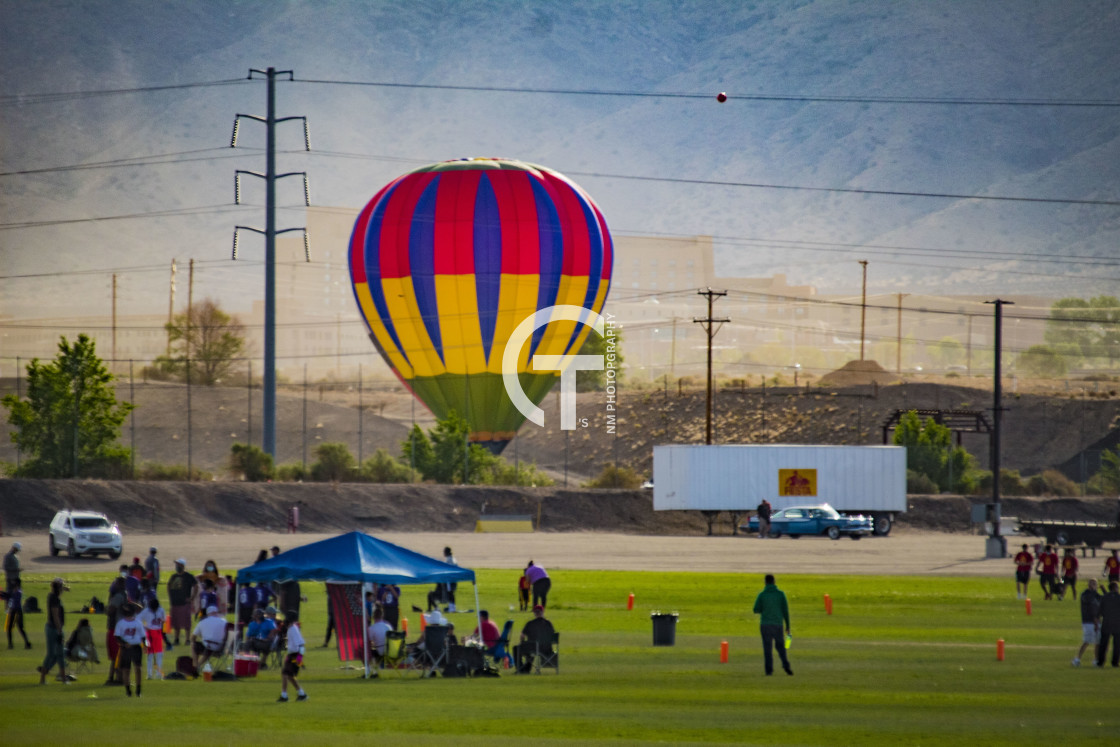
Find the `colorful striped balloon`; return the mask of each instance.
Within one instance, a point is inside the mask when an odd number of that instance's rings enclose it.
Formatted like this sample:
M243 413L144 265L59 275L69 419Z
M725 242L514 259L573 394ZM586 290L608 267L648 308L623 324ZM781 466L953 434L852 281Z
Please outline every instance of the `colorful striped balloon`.
M350 242L349 258L353 290L375 347L405 385L440 419L454 409L470 423L472 439L500 453L524 420L505 392L501 367L505 343L516 326L539 309L568 304L601 313L608 292L613 260L612 241L600 210L584 191L561 174L542 167L513 160L473 158L433 164L401 176L379 191L359 214ZM525 394L537 405L558 380L559 373L529 371L529 359L537 353L559 355L578 352L590 329L572 321L554 321L537 330L518 357L518 372Z

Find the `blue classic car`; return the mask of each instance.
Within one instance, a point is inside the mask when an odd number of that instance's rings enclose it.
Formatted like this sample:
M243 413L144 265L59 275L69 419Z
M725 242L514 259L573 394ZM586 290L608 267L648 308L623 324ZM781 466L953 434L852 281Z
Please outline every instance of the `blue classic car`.
M769 537L779 537L784 534L795 540L802 535L825 535L834 540L846 535L855 540L873 533L873 521L871 517L841 515L828 504L791 507L772 513ZM741 532L758 533L758 516L751 516L748 523L739 527Z

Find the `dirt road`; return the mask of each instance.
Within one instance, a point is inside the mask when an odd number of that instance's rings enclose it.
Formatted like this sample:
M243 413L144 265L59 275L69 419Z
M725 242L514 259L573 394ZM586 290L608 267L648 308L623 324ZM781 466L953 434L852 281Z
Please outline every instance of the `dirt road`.
M506 534L384 532L377 537L437 558L445 546L451 546L459 563L467 567L521 569L530 558L551 571L570 569L736 572L1006 576L1011 580L1013 568L1010 559L984 559L984 537L974 535L941 533L897 528L889 537L831 541L823 538L761 540L746 537L654 536L589 532ZM260 549L277 545L284 549L329 537L335 534L289 534L245 532L160 535L126 534L125 554L120 561L47 555L46 534L7 536L0 542L6 550L12 540L24 544L20 556L25 573L64 574L79 571L112 571L120 562L147 555L149 546L156 546L166 573L177 557L185 557L191 570L198 570L204 561L212 558L225 573L250 565ZM1098 561L1088 557L1082 564L1087 572L1095 572ZM1009 546L1017 549L1017 538L1009 538Z

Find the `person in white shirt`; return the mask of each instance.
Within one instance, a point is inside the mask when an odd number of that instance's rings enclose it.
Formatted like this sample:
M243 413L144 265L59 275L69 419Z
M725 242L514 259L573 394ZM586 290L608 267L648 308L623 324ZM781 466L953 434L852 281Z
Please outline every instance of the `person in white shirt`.
M141 661L143 657L143 645L145 641L145 628L137 618L139 606L132 602L126 602L122 609L123 617L117 621L114 631L114 635L117 639L119 647L118 662L118 669L123 675L126 693L131 698L132 692L130 685L130 670L135 672L137 698L141 696Z
M221 653L226 638L227 622L220 614L216 605L210 605L206 610L207 616L198 622L192 631L194 663L196 669L205 664L213 654Z
M373 622L368 626L367 633L371 653L378 661L385 655L386 641L386 634L393 631L393 626L384 620L384 614L381 607L375 607L373 615Z
M282 690L278 702L287 703L288 699L287 691L289 682L297 688L297 701L304 701L308 699L306 692L299 684L297 678L302 661L305 648L305 642L300 630L298 619L298 613L293 610L289 610L284 617L287 627L286 639L287 643L287 655L282 670Z
M157 598L153 597L149 599L147 607L140 612L139 619L145 631L147 639L147 679L153 679L153 662L156 670L156 679L162 679L163 639L163 631L166 615Z

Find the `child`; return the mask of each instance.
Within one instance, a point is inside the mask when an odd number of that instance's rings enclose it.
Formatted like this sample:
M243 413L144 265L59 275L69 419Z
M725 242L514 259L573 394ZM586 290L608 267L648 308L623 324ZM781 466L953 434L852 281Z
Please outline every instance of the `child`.
M523 572L519 578L518 583L518 587L519 607L520 611L525 611L529 609L530 593L530 583L524 569Z
M13 638L12 633L13 627L17 627L25 642L25 649L31 649L32 645L29 641L24 628L21 581L17 579L12 584L7 594L5 630L7 634L9 649L13 649Z
M130 670L135 672L137 698L141 696L141 679L140 675L145 637L144 627L137 619L138 605L132 602L127 602L123 608L124 617L118 621L114 633L119 645L119 662L118 667L124 678L126 694L131 698L132 692L130 684Z
M211 580L207 579L202 581L202 590L199 595L199 620L205 618L207 609L211 606L218 607L218 596L214 589L214 584Z
M153 662L155 665L156 674L155 679L163 679L162 664L164 645L163 627L166 619L166 614L160 605L158 599L153 597L149 599L147 606L140 614L140 621L146 634L148 651L147 658L147 679L153 679Z
M289 682L297 688L297 701L304 701L308 699L306 692L299 684L297 678L302 661L305 645L298 621L298 614L290 610L286 615L287 637L287 654L282 671L282 691L278 702L287 703L288 699L287 691Z

